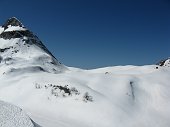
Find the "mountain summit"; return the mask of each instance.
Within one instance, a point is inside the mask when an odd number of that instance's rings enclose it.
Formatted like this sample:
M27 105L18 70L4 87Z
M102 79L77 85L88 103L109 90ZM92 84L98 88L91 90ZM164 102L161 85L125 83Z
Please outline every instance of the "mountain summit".
M6 29L10 26L13 26L24 27L20 21L15 17L11 17L13 18L9 18L2 27L4 27L4 29Z
M63 71L67 68L59 62L46 47L36 35L35 35L22 24L17 18L13 17L9 19L8 19L2 27L0 27L0 66L9 65L4 67L8 69L3 72L4 74L7 70L7 72L11 72L11 68L13 70L18 70L27 72L28 71L43 71L47 72L58 73Z

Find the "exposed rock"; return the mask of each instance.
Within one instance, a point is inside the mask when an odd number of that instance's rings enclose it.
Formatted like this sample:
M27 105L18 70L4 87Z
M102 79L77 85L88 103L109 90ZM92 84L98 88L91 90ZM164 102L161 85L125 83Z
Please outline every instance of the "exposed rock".
M4 27L4 30L8 28L10 26L15 26L24 27L20 21L15 17L11 17L13 18L8 19L2 27Z

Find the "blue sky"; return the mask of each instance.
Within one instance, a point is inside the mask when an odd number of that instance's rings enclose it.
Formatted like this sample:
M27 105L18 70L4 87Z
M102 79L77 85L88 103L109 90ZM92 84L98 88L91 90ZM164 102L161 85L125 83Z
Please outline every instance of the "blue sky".
M0 9L0 24L2 24L9 18L14 16L18 18L25 26L36 34L53 54L65 65L84 68L93 68L117 65L139 65L152 64L157 62L161 59L166 58L170 56L170 0L116 0L118 1L110 0L41 0L31 0L27 1L19 0L1 0Z

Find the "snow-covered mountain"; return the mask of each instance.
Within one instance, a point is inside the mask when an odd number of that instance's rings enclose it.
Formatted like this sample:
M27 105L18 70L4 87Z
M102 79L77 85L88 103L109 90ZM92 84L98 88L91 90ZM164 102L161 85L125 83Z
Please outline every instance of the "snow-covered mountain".
M170 119L170 83L169 85L170 77L170 68L166 66L153 65L137 66L127 65L129 66L120 66L108 67L90 70L86 70L65 66L59 63L55 58L35 35L27 29L15 18L10 18L0 29L0 52L0 82L0 100L8 102L20 107L28 114L31 119L43 127L170 127L169 117Z
M41 71L46 72L59 73L65 71L67 68L59 62L43 44L38 38L38 37L22 25L22 24L19 20L14 17L9 19L8 19L4 25L0 28L0 62L2 67L3 65L3 72L1 69L1 73L7 74L6 73L18 72L18 73L22 71L22 73L26 72L30 72L34 71L35 72Z

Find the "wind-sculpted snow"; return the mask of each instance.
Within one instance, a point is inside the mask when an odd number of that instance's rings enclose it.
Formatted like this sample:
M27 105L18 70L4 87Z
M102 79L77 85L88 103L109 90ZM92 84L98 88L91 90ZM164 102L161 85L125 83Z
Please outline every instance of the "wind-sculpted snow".
M153 65L149 65L147 66L120 66L89 70L85 70L69 68L70 70L59 74L54 74L46 72L32 73L22 73L14 75L9 74L1 75L0 78L1 81L0 86L0 99L5 100L21 107L28 112L31 118L39 124L45 127L86 127L137 127L170 127L170 100L169 102L170 94L170 87L169 83L170 75L170 68Z
M35 127L30 118L19 108L10 104L6 103L2 101L0 101L0 127Z

